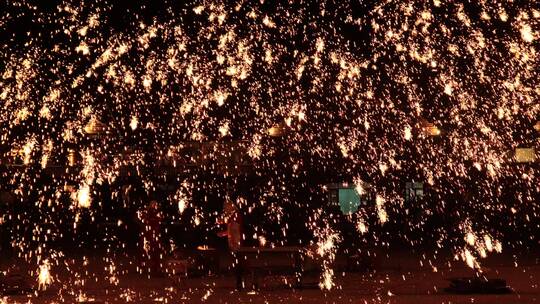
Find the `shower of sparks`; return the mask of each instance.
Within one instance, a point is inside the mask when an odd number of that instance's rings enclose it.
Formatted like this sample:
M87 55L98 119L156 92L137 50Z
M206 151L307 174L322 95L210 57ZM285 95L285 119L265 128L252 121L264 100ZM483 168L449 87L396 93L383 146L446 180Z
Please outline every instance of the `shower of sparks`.
M327 221L323 221L326 227L317 229L314 234L317 239L316 250L317 255L322 259L322 272L321 279L319 284L320 289L325 290L331 290L335 286L334 279L334 272L332 268L333 264L335 260L337 250L337 246L341 239L338 233L337 233L330 228Z
M88 185L82 185L80 189L78 190L77 194L77 198L78 206L81 207L87 208L90 207L90 189Z
M45 290L49 284L50 285L52 282L52 280L50 272L50 266L48 262L48 260L45 260L42 265L39 266L38 284L38 288L41 290Z
M74 0L48 1L12 0L0 11L0 35L7 38L0 45L0 137L2 152L0 190L13 198L0 218L1 227L10 227L11 244L29 264L41 261L38 280L41 290L53 283L50 274L57 265L70 264L54 246L55 242L89 234L79 226L105 222L118 223L118 233L98 229L92 242L125 249L121 236L125 221L114 217L118 210L139 214L147 203L139 198L161 192L167 194L161 206L166 221L189 223L189 229L213 231L217 212L207 204L207 191L223 199L231 186L247 193L239 206L244 214L265 214L253 237L259 244L287 244L293 222L305 220L305 229L317 243L319 255L324 259L320 289L334 288L332 264L341 240L336 218L324 213L327 191L323 184L352 181L359 196L373 197L350 219L359 237L374 246L387 246L390 236L414 246L429 244L452 249L457 259L478 270L487 254L538 241L540 182L538 168L540 105L540 9L531 1L369 1L277 1L167 1L159 5L151 1L127 13L113 1L99 0L81 4ZM422 181L425 189L422 199L403 199L405 182ZM111 284L118 285L117 267L109 262L107 272ZM239 172L248 163L254 180L246 185ZM510 231L520 231L521 241L504 235ZM80 273L75 276L73 287L85 285ZM124 182L124 176L141 178L140 184ZM176 168L182 174L171 175L159 167ZM161 190L161 184L174 184L175 190ZM390 234L385 229L390 224L401 229ZM150 252L150 242L145 239L144 248ZM211 288L202 300L213 294Z
M133 116L131 119L131 121L129 125L134 132L137 129L138 123L137 117Z

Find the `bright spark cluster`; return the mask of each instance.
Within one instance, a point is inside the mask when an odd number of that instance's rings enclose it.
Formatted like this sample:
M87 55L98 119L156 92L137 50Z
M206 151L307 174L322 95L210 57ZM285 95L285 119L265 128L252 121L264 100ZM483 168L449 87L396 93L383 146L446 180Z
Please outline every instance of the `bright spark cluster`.
M123 220L101 215L107 201L117 209L143 209L146 202L130 201L137 189L117 182L130 170L141 179L144 193L154 193L169 176L157 164L173 168L196 166L174 177L175 188L167 198L166 220L186 220L193 229L211 229L216 214L194 197L210 188L222 197L231 183L236 187L242 184L241 164L247 164L258 185L238 201L244 214L264 214L265 220L278 227L272 233L257 225L253 239L276 245L287 244L292 215L302 216L325 261L321 289L333 288L331 265L340 240L337 218L327 211L325 183L351 182L360 194L372 197L354 216L346 217L362 242L371 246L386 246L397 239L412 246L429 244L453 250L457 258L476 270L481 268L480 260L490 252L538 241L540 182L535 151L539 151L540 91L539 59L540 9L533 1L373 1L368 3L353 1L193 1L159 4L148 1L125 12L121 5L105 1L16 1L10 1L0 14L0 58L0 141L2 148L1 190L12 199L0 216L0 225L10 227L12 246L35 267L40 289L52 283L55 267L70 267L53 242L88 232L79 231L82 222L110 221L124 228ZM405 182L422 182L426 188L424 199L411 201L403 198ZM96 242L110 243L110 249L120 246L114 233L97 234ZM109 281L117 283L116 265L108 259ZM519 163L518 151L525 148L534 154ZM108 200L100 190L105 183L112 189ZM73 287L86 284L80 274L75 276ZM510 231L520 231L519 240L504 236ZM236 163L223 170L223 165L236 157ZM189 147L196 147L197 153L184 154Z

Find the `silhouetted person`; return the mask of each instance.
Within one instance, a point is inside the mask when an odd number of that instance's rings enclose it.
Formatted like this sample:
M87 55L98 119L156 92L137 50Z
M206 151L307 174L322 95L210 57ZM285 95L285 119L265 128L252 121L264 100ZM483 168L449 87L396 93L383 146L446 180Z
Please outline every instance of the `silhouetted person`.
M224 202L223 215L223 221L226 225L226 230L218 234L221 236L226 236L227 238L229 250L231 251L233 259L233 266L237 272L237 288L242 289L241 274L241 267L237 264L239 263L236 251L241 247L242 243L242 226L243 222L242 217L238 208L235 202L228 197L226 197Z
M142 239L143 253L148 262L148 267L152 275L162 275L161 262L163 248L162 247L160 232L162 217L157 201L152 200L145 210L140 214L140 219L143 225L141 235Z

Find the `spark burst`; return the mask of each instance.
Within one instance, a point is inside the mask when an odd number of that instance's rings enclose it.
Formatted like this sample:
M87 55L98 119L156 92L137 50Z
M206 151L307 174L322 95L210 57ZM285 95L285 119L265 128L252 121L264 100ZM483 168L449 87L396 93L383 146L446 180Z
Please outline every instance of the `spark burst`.
M10 209L0 219L3 226L10 227L12 243L30 263L38 256L55 254L46 244L67 238L66 226L75 229L80 218L117 222L109 215L100 214L105 202L127 210L135 200L133 187L118 182L127 168L140 178L144 193L152 193L168 177L154 169L160 164L190 172L172 177L179 190L168 197L176 212L166 214L172 220L185 220L210 229L213 215L189 196L212 188L223 197L231 175L235 185L242 184L233 169L214 165L236 157L235 170L249 162L258 181L253 200L241 207L251 214L263 209L279 228L280 238L257 237L271 243L286 243L288 223L298 209L315 218L326 193L319 185L340 180L354 181L359 194L375 193L356 223L359 236L372 234L373 245L385 244L384 225L392 222L402 228L398 236L415 246L434 240L439 247L444 241L472 268L479 268L477 258L516 244L505 238L506 228L521 231L527 241L537 242L539 182L537 161L540 88L538 46L540 11L531 3L519 4L500 1L375 1L369 4L346 1L305 1L284 3L191 1L182 4L152 5L160 14L142 10L120 21L115 19L123 7L103 0L84 5L67 0L38 5L29 1L11 1L0 15L0 33L9 38L1 44L0 117L2 152L2 189L26 207ZM405 201L402 196L404 181L423 181L431 190L424 200ZM51 284L48 264L39 265L39 287ZM331 289L333 272L327 264L320 288ZM104 184L113 189L109 200L96 191ZM515 148L528 148L520 158L526 164L516 164ZM228 152L222 143L239 142L239 149ZM27 224L50 227L26 234ZM338 238L334 234L319 246L324 249ZM105 235L95 242L112 242L117 236ZM193 146L205 155L186 154ZM55 172L52 168L66 165L72 169ZM430 224L451 217L434 229ZM504 217L510 228L498 225Z

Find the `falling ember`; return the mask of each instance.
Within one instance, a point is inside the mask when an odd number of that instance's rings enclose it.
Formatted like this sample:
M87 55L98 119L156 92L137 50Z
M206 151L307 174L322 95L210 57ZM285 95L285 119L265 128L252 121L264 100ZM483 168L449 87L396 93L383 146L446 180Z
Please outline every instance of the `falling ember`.
M335 255L337 250L337 245L341 240L340 236L329 228L328 227L324 229L320 229L315 232L318 239L317 248L317 253L323 260L323 271L319 285L320 289L326 290L330 290L335 286L334 279L334 273L331 267L335 259Z
M476 242L476 238L474 234L472 232L468 232L466 237L466 241L469 245L474 246Z
M411 140L412 137L411 128L407 126L404 131L404 136L405 140Z
M382 196L378 195L377 195L375 200L378 218L379 218L379 222L382 224L386 223L388 220L388 216L386 211L384 207L385 201L385 200Z
M520 30L521 36L521 37L523 40L530 43L533 42L534 38L532 30L530 25L526 24L522 25L522 26Z
M377 195L375 200L377 208L381 208L384 204L385 200L382 196L378 195Z
M218 128L220 129L218 129L221 136L222 137L227 136L229 133L229 123L227 122L223 124Z
M448 95L452 95L453 92L453 88L451 84L445 84L444 91L445 94Z
M360 220L359 222L358 220L357 226L357 230L362 234L366 233L367 231L368 230L366 225L364 221Z
M267 242L266 238L263 236L259 236L258 238L259 246L264 247L266 246Z
M388 216L386 210L381 207L377 209L377 213L380 223L383 224L387 222L388 220Z
M466 263L468 267L472 268L473 269L478 269L479 267L479 266L475 258L468 249L465 249L462 254L462 257Z
M388 165L384 163L380 163L382 164L379 164L379 169L382 175L384 176L386 172L388 169Z
M132 116L130 122L130 127L134 132L137 129L138 125L138 118L136 116Z
M178 201L178 210L181 215L185 210L187 206L186 200L182 198Z
M360 194L360 196L366 194L366 190L365 190L363 185L361 181L359 180L357 181L355 181L355 189L359 196Z
M39 266L38 283L38 289L41 290L46 290L48 286L52 283L52 279L50 273L50 266L48 260L46 260Z
M493 250L493 245L492 240L490 236L486 234L485 236L484 234L484 243L486 247L486 249L490 252L494 251Z
M204 6L200 5L202 6L198 6L193 9L194 12L198 15L199 15L203 12L204 8Z
M83 184L79 189L76 194L77 200L78 205L77 206L81 208L88 208L91 206L91 202L90 189L89 185Z
M276 26L274 22L267 16L266 15L263 19L263 24L268 27L272 28Z
M218 106L223 106L227 98L227 94L220 92L219 92L215 94L215 99Z
M332 234L328 235L318 243L317 253L321 256L324 256L328 254L332 255L331 254L335 248L335 242L339 239L337 234Z
M143 87L147 89L151 88L152 83L152 79L147 77L146 76L143 80Z
M30 140L25 144L23 148L24 160L23 160L25 165L27 165L29 164L31 160L32 152L36 143L34 139Z
M77 53L82 53L82 55L88 55L90 54L90 50L88 46L85 42L82 42L78 47L77 45L76 49L75 49Z
M322 275L322 279L320 283L319 284L320 289L323 290L331 290L335 285L333 278L334 280L334 273L332 269L325 269Z
M502 248L502 243L498 241L495 241L495 248L494 248L497 253L501 253L503 249Z

